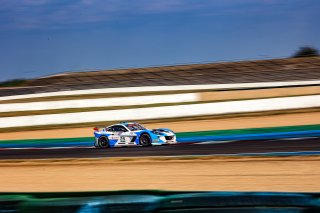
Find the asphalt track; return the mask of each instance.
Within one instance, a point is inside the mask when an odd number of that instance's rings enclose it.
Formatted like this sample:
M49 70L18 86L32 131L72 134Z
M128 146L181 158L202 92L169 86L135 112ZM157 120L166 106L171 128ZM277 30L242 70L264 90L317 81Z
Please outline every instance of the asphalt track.
M35 149L20 149L0 150L0 159L37 159L60 158L93 158L124 157L134 157L157 156L169 156L192 155L239 154L248 153L257 153L284 152L293 152L320 151L320 137L316 138L299 138L291 139L269 140L239 141L220 143L189 143L163 146L143 147L126 147L106 149L86 148L69 148Z

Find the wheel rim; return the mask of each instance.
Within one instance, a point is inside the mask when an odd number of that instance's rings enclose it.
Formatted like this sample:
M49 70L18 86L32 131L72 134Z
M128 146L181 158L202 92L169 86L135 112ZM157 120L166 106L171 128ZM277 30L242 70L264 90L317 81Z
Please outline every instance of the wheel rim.
M141 141L140 141L142 145L149 145L150 144L149 139L150 138L146 135L144 135L141 137Z
M100 141L100 146L102 147L106 147L108 143L107 142L106 138L101 138Z

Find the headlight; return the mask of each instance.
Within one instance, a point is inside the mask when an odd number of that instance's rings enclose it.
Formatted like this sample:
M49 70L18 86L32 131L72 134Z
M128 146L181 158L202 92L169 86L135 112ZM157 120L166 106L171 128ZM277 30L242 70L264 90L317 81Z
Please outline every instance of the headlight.
M166 141L165 136L160 136L159 139L163 141Z

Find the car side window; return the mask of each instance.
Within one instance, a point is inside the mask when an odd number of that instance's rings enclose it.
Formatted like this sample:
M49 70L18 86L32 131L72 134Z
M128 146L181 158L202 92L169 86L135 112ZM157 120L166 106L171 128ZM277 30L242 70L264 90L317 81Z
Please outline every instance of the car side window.
M122 126L118 125L116 125L112 127L112 130L115 132L127 132L127 129Z

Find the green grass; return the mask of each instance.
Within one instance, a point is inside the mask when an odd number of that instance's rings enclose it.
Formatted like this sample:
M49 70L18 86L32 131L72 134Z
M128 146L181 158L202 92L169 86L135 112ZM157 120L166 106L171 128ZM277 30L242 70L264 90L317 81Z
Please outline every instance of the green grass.
M12 143L13 144L38 144L51 143L68 142L81 142L90 141L90 140L94 141L93 135L92 137L71 138L61 138L45 139L47 138L41 139L33 139L15 140L0 140L0 144Z
M22 79L12 79L14 80L3 81L5 82L0 82L0 87L10 87L25 86L27 81L28 80Z
M207 136L211 135L220 136L230 135L245 134L257 134L262 133L283 132L299 131L310 130L320 130L320 124L316 124L314 125L294 126L271 127L261 128L251 128L241 129L223 130L207 131L189 132L177 133L177 137L183 137L202 136Z

